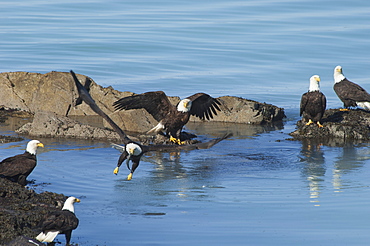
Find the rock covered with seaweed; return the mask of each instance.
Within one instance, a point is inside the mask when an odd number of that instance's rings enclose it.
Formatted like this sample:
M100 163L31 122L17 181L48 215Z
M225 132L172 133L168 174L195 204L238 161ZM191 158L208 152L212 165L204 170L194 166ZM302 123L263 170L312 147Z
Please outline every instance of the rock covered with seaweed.
M57 210L61 208L66 198L66 195L48 192L43 192L39 194L32 190L6 179L0 178L0 245L5 244L16 238L18 236L26 236L34 238L38 232L36 229L39 222L46 213Z
M297 130L289 134L295 139L306 139L310 138L321 139L335 138L343 140L359 140L366 141L370 140L370 112L365 111L360 109L347 111L342 111L338 109L330 109L326 110L324 116L322 120L323 127L319 127L315 124L307 125L301 120L297 122Z

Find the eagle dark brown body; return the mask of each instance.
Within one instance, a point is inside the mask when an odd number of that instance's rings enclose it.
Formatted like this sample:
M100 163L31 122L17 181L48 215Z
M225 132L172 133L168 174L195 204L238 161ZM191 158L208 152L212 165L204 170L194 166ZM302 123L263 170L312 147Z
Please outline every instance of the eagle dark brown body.
M193 144L177 145L145 145L132 141L118 125L105 113L99 108L87 90L79 81L76 75L73 71L70 71L78 91L80 99L90 106L90 108L108 122L113 129L118 133L124 145L121 156L118 161L117 166L114 171L114 174L117 174L119 168L125 160L127 165L130 170L130 173L126 179L130 180L134 172L139 165L142 156L146 153L152 151L178 151L183 150L206 149L210 148L219 142L231 136L233 134L225 134L224 136L205 142ZM192 112L197 115L202 115L209 118L212 113L201 109L208 103L204 103L204 105L200 107L200 111L196 110ZM147 111L157 111L154 107L158 107L159 103L153 102ZM192 96L200 98L207 102L209 96L202 97L202 92L199 96L196 94ZM163 96L159 97L155 97L152 99L158 102L164 98ZM164 106L169 108L176 109L173 105L169 103ZM128 163L131 159L132 163L132 167L130 169ZM163 92L159 94L163 94L168 101L167 97ZM214 111L213 106L209 110ZM152 91L147 93L153 93Z
M38 226L41 231L39 235L35 238L41 242L45 242L49 243L53 241L58 234L64 234L66 239L66 245L70 245L71 235L72 235L72 231L78 227L79 221L74 212L74 202L80 202L80 199L73 197L68 197L63 206L62 210L53 211L45 216Z
M180 139L182 128L188 122L191 115L195 116L201 119L205 119L209 120L213 118L213 115L217 115L217 111L220 111L219 105L222 105L218 100L204 93L197 93L182 100L176 105L172 105L165 93L162 91L157 91L153 92L148 92L119 99L113 105L116 110L126 110L143 108L159 122L157 126L148 132L151 133L153 132L158 133L163 131L170 137Z
M25 153L4 159L0 164L0 176L2 176L14 182L16 182L22 185L26 185L27 183L26 179L36 166L37 161L36 159L36 155L31 154L27 152L25 152Z
M334 84L333 88L339 98L343 103L345 108L354 107L358 107L357 103L360 102L370 102L370 94L366 92L367 91L357 84L350 81L346 79L345 79L340 82Z
M36 156L36 152L38 147L45 147L40 141L36 140L32 140L27 143L26 151L22 154L16 155L5 159L0 162L0 177L6 178L14 182L16 182L24 186L27 184L27 180L26 180L29 175L35 168L37 163Z
M307 92L303 94L301 98L300 111L300 116L304 116L302 117L307 121L311 120L315 122L321 121L322 118L324 114L326 107L326 98L324 94L319 91L315 91L311 92Z

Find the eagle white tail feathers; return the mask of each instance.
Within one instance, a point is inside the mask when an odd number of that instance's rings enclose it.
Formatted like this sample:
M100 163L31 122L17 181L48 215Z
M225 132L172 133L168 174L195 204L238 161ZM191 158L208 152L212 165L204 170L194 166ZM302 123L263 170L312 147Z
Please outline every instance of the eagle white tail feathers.
M49 231L45 233L43 232L41 232L36 238L38 241L43 242L52 242L59 233L59 231Z
M357 106L364 109L368 111L370 111L370 102L356 102Z
M158 123L155 127L148 131L147 134L153 134L153 133L157 134L165 129L163 124L162 123Z

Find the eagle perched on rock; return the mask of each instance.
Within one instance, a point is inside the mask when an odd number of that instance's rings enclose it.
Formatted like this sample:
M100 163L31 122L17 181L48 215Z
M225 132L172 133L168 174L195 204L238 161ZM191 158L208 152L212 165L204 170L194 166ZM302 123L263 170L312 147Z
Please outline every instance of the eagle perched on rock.
M326 107L326 98L324 94L320 90L319 83L321 78L317 75L315 75L310 78L310 82L309 91L303 94L301 98L300 109L300 115L307 121L306 125L309 125L315 122L319 127L323 127L320 122L324 114Z
M122 98L113 103L116 110L126 110L143 108L159 122L155 127L151 129L148 133L160 133L163 131L169 136L171 141L179 144L183 144L180 139L183 126L188 122L191 115L195 116L201 119L205 119L209 120L213 118L213 115L217 115L217 111L220 111L219 105L222 105L218 100L205 93L198 93L181 100L175 107L169 100L166 94L162 91L157 91L153 92L148 92L127 97Z
M27 143L26 151L22 154L16 155L5 159L0 162L0 177L6 178L14 182L16 182L24 186L28 183L26 179L36 166L37 162L36 156L37 148L45 146L38 140L32 140Z
M40 223L39 226L42 232L35 238L41 242L52 242L58 234L65 234L66 241L66 245L69 245L72 233L72 230L76 229L79 223L79 221L74 212L74 202L80 202L80 199L73 197L68 197L65 202L63 206L62 210L57 211L49 213Z
M193 144L175 145L144 145L134 141L130 139L122 129L105 113L100 109L85 87L81 84L77 77L75 73L71 70L70 72L72 76L79 94L79 99L80 99L90 106L90 108L108 122L113 129L118 133L120 137L122 142L126 146L121 146L122 153L118 161L117 166L114 170L113 174L117 174L122 163L126 161L126 165L130 171L130 173L126 179L131 180L134 172L139 165L141 158L145 153L153 151L178 151L183 150L206 149L210 148L213 146L223 140L230 137L233 134L225 134L224 136L205 142ZM129 166L129 161L133 162L131 168Z
M334 70L334 90L341 101L343 102L345 110L351 107L359 107L364 109L370 112L370 95L367 91L357 84L350 81L343 75L341 66L337 66Z

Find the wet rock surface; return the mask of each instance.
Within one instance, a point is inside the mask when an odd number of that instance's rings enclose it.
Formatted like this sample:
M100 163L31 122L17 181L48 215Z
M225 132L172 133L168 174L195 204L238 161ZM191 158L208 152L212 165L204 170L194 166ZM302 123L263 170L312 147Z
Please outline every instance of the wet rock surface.
M40 111L40 112L35 113L33 121L24 125L15 131L20 134L24 134L30 137L52 137L69 138L92 139L108 140L117 142L121 142L120 136L114 131L107 128L96 126L92 126L88 124L84 124L76 120L69 118L70 117L59 116L53 113ZM143 144L172 144L169 140L169 138L161 135L150 135L133 133L129 135L132 140L140 142ZM200 142L192 139L197 136L184 132L182 134L182 138L187 144L191 144Z
M346 111L341 111L338 109L330 109L326 110L323 118L321 122L324 127L320 128L315 124L312 124L308 126L301 120L297 122L297 130L289 134L294 138L298 140L303 139L328 139L332 138L339 139L343 141L348 140L360 140L365 141L370 140L370 112L358 109L354 110Z
M27 118L31 116L29 113L25 112L0 108L0 124L6 124L5 122L9 120L9 119L26 118ZM2 135L0 135L0 143L4 143L15 142L23 140L24 139L18 136Z
M52 113L59 117L62 116L91 116L96 115L89 106L79 100L75 86L71 76L68 72L52 72L44 74L21 72L8 72L6 73L0 73L0 96L2 100L0 103L4 108L14 109L36 115L40 112L45 112ZM112 105L117 99L135 94L131 92L121 92L114 89L110 86L105 88L97 84L90 78L86 76L77 74L78 78L81 82L88 90L92 97L100 108L125 131L140 133L146 132L156 125L157 123L153 117L143 109L115 111ZM223 96L218 99L222 102L221 111L212 121L251 124L263 124L271 122L280 121L285 117L284 109L271 105L237 97L227 96ZM176 104L181 99L178 97L168 97L172 104ZM201 121L195 117L191 117L190 121ZM111 128L106 122L103 122L105 127ZM61 132L67 132L62 130L58 133L62 136ZM65 137L71 137L70 133Z
M58 116L57 114L50 112L40 111L35 113L34 117L32 122L26 124L15 131L20 134L25 134L34 137L48 137L71 138L94 139L100 139L119 140L120 138L118 134L112 130L96 127L81 123L68 117L62 116Z
M38 234L37 225L46 214L52 211L61 209L66 197L65 195L48 192L37 193L33 190L20 185L3 178L0 178L0 244L5 245L19 236L25 236L33 238Z
M43 246L46 245L33 238L25 236L19 236L10 242L5 245L8 246Z

